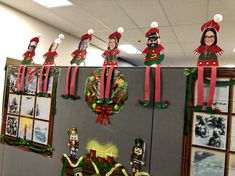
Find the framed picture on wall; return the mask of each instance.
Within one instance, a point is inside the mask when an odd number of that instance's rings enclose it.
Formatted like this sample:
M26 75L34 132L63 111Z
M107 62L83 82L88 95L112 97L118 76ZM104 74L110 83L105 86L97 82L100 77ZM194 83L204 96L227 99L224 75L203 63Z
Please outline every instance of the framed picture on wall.
M20 114L23 116L32 116L34 115L34 111L35 97L33 96L27 96L23 95L22 97L21 112Z
M18 127L18 117L16 116L8 115L6 121L6 127L5 134L10 136L17 137Z
M229 157L229 172L228 176L234 176L235 174L235 154L231 154L230 152Z
M227 126L227 116L225 115L212 115L204 113L194 113L193 118L193 126L192 141L192 145L203 146L210 148L214 148L218 149L225 150L226 146Z
M8 110L7 112L11 114L19 114L20 106L20 96L16 94L9 94L8 105Z
M44 121L36 120L35 119L34 128L33 137L33 141L38 143L46 145L48 140L48 139L49 123Z
M212 150L209 150L197 148L193 147L191 151L191 159L190 172L190 176L224 176L225 170L225 153Z
M35 117L36 118L45 120L49 120L50 114L51 107L50 109L51 102L51 98L39 97L37 97L36 102Z
M235 151L235 116L230 116L232 117L231 120L231 128L230 143L230 149L231 151Z
M20 134L17 136L23 139L31 140L32 139L32 135L33 121L32 119L25 117L21 117L20 119L19 128L19 132L18 134Z
M233 99L232 103L233 105L232 109L232 113L235 114L235 86L233 86Z
M49 76L48 85L47 94L51 94L52 93L53 83L53 76ZM39 81L38 79L38 83L37 86L38 84L37 89L37 93L41 92L39 90ZM44 82L42 82L42 89L44 86Z
M222 112L228 112L229 95L229 86L224 86L226 87L216 87L215 91L214 100L212 106L212 107L217 109ZM207 102L208 98L209 85L208 84L204 84L204 102ZM197 82L196 80L195 93L195 99L194 103L196 106L197 102ZM220 78L219 81L228 81L229 79Z
M16 84L17 76L14 72L12 72L9 77L9 91L12 92L16 92L17 90Z

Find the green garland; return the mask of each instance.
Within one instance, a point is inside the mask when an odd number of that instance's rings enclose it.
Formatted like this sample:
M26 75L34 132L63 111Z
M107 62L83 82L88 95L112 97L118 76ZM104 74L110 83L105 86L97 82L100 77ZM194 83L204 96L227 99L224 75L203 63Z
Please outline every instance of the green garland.
M197 80L197 68L188 68L184 70L184 73L187 77L186 99L185 112L184 130L184 134L186 135L188 134L190 130L191 118L192 111L191 107L193 91L193 81ZM227 81L216 81L216 87L223 87L235 85L235 80L231 80ZM205 78L204 79L204 83L208 85L210 84L210 80Z
M114 161L113 163L110 163L106 160L105 160L102 162L100 162L98 158L95 157L91 158L88 153L80 162L79 165L79 167L81 167L85 169L90 170L94 169L94 167L98 169L99 174L97 173L92 175L95 176L100 176L104 174L105 175L112 175L115 171L115 176L126 176L128 175L124 167L120 164ZM66 158L65 155L62 159L63 165L61 173L61 176L64 176L65 174L66 166L68 162L68 158ZM69 165L69 167L74 167L71 165ZM75 164L74 162L73 164ZM100 174L101 173L103 174Z
M111 94L110 92L111 96L112 103L110 104L104 103L106 102L100 103L96 103L99 99L99 90L98 86L100 81L102 68L98 68L88 77L86 81L85 92L85 99L90 109L94 111L94 112L98 114L102 112L102 108L107 108L108 115L111 115L117 113L123 108L124 104L128 97L128 86L124 76L121 72L115 69L114 70L112 83Z
M3 135L0 135L0 141L5 142L9 145L14 146L18 146L22 145L25 146L32 151L39 153L52 153L54 150L54 148L48 145L47 148L43 149L45 148L40 148L33 145L31 141L19 138L15 139L17 140L12 140L7 138Z

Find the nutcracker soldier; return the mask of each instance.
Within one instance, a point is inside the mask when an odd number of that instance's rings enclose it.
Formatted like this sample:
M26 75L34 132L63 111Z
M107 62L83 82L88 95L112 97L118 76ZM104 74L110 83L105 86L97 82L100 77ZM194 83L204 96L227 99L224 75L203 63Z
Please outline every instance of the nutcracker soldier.
M105 58L101 74L100 85L100 97L97 103L101 103L106 102L107 104L111 104L112 102L112 100L110 100L110 91L111 83L113 72L115 66L118 66L118 62L117 57L119 56L120 52L118 48L119 41L121 37L121 35L124 31L125 30L121 27L119 27L117 31L111 34L109 37L108 49L101 55ZM106 86L105 83L106 71L106 67L108 67L108 76L106 82Z
M219 14L214 15L214 19L209 21L205 23L201 26L201 30L202 34L201 39L201 45L195 50L194 51L195 56L199 56L197 64L198 68L198 90L197 105L192 109L197 112L202 111L203 107L203 97L204 91L203 87L204 69L205 67L210 68L211 68L211 78L210 82L209 93L206 108L206 112L213 114L214 113L220 110L214 109L212 108L212 104L213 102L215 89L217 74L217 66L219 66L218 60L218 56L220 56L223 54L223 50L218 46L217 45L217 33L218 33L220 29L220 25L218 23L222 21L223 17Z
M79 145L78 136L77 134L77 130L74 126L70 131L68 130L69 139L68 144L68 145L70 148L70 154L71 160L74 160L75 162L76 158L76 152L78 151Z
M88 32L81 37L81 41L79 42L78 49L77 49L71 54L73 58L72 59L70 62L71 65L75 65L75 66L71 75L72 67L73 66L69 66L67 70L66 77L66 87L65 94L62 95L63 98L66 99L70 98L75 100L80 98L80 97L75 95L75 91L76 79L78 71L78 66L82 64L83 63L85 67L85 60L87 53L86 49L87 49L92 39L92 35L94 32L94 30L93 29L89 29Z
M132 169L133 175L138 172L141 171L141 168L144 164L145 147L145 142L140 138L136 138L135 141L135 145L132 150L131 159L130 157L130 162Z
M151 27L144 36L147 38L147 45L148 47L144 49L143 54L146 58L144 64L147 66L145 70L145 96L144 100L138 100L140 105L143 106L147 106L149 105L150 97L150 90L149 86L150 80L150 70L151 66L155 66L155 105L159 108L163 109L167 108L168 104L168 101L161 102L161 77L160 73L161 69L161 63L164 59L164 48L160 43L160 37L159 33L158 24L157 22L152 22Z

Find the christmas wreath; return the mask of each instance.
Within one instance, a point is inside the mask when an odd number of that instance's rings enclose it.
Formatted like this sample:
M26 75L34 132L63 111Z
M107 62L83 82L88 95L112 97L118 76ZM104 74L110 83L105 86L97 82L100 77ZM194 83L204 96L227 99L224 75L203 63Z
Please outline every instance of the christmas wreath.
M107 116L117 113L123 108L124 104L128 97L128 86L124 76L121 72L115 69L113 75L110 91L110 98L112 103L105 103L107 102L98 103L100 98L100 81L102 68L98 68L88 77L86 81L85 94L85 99L88 105L91 110L98 114L98 116L96 122L101 124L104 123L105 125L109 124L109 117Z

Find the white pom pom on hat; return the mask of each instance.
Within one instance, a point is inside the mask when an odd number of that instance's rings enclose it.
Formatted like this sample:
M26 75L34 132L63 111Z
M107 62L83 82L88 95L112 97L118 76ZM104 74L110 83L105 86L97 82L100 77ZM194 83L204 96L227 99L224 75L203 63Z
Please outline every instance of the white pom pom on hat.
M88 32L89 36L90 35L94 33L94 30L93 29L89 29Z
M218 14L214 15L214 16L213 20L218 23L222 21L223 20L223 16L221 14Z
M64 39L64 35L63 34L59 34L59 38L62 39Z
M119 27L117 30L118 33L123 33L124 31L123 27Z
M158 27L158 23L154 21L154 22L151 23L151 28L157 28Z
M41 37L41 33L36 33L35 36L36 37L40 38Z

